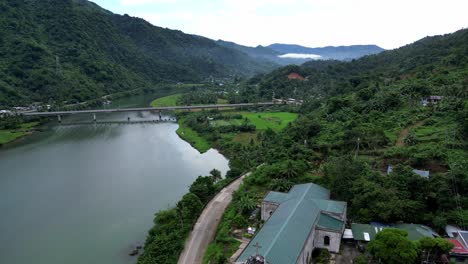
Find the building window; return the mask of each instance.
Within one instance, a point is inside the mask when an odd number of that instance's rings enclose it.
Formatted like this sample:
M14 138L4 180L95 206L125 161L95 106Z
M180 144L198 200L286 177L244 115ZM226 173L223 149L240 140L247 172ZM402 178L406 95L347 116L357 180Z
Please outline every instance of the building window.
M325 236L324 239L324 244L325 246L329 246L330 244L330 237L329 236Z

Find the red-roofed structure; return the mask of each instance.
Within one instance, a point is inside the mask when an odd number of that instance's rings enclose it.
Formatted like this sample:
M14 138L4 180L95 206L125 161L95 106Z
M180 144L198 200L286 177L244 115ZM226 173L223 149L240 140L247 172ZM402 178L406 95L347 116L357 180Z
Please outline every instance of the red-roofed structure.
M306 79L299 74L297 73L291 73L288 75L288 79L292 80L290 79L300 80L302 81Z
M452 248L451 253L459 255L468 255L468 249L467 249L463 246L461 242L455 239L447 239L447 241L454 245L453 250Z

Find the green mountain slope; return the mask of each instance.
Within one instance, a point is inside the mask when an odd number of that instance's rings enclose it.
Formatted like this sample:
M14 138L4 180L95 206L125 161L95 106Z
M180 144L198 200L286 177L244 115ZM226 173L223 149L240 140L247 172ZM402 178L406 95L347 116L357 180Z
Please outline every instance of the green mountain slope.
M156 27L141 19L113 14L88 1L82 0L48 0L40 1L8 0L0 2L0 69L0 105L10 105L34 102L62 101L77 102L116 92L148 87L160 82L198 81L210 77L227 77L237 75L249 75L266 71L272 69L272 65L259 62L242 52L218 45L211 39L185 34L183 32Z
M299 66L288 66L274 71L261 78L258 88L248 88L248 92L256 91L259 97L271 98L273 91L277 97L319 97L336 95L368 88L375 91L389 88L416 99L431 94L447 95L467 92L468 78L468 30L464 29L448 35L424 38L414 43L395 50L385 51L379 54L366 56L362 58L348 62L328 61L312 61ZM285 77L292 72L296 72L307 78L307 81L289 80Z

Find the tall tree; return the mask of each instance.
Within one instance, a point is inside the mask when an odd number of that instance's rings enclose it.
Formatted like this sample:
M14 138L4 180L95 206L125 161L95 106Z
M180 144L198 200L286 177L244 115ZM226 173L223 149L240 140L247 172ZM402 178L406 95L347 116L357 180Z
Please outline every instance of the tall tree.
M371 254L376 261L386 264L411 264L415 262L418 256L417 246L411 241L407 237L408 233L406 231L398 229L389 228L383 230L377 234L373 240L369 243L368 248L369 253Z

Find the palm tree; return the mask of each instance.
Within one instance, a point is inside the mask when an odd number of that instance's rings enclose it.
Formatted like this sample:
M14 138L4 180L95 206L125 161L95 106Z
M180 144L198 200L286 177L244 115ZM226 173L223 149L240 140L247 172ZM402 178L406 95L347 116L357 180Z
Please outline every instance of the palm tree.
M290 160L288 160L284 169L284 174L288 179L296 177L298 174L298 173L292 161Z
M238 202L239 207L244 215L250 212L255 209L257 205L254 199L248 196L245 195L241 197Z
M217 181L222 179L221 174L221 172L219 170L215 169L214 169L210 171L210 174L213 180L213 182L217 182Z

